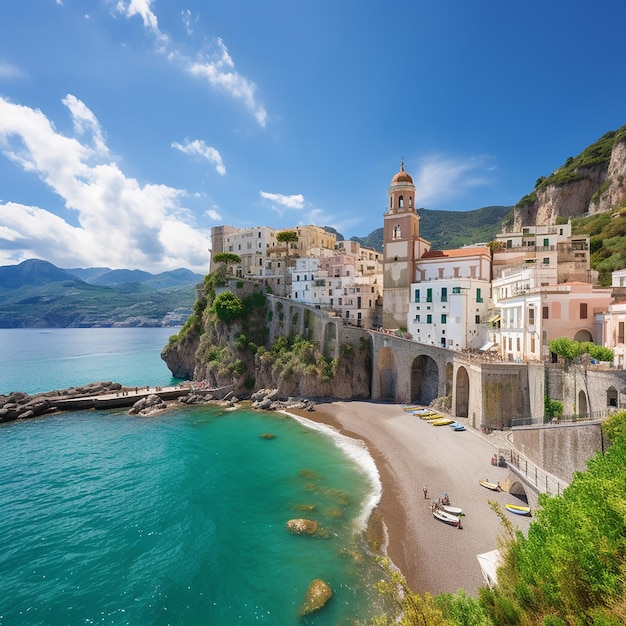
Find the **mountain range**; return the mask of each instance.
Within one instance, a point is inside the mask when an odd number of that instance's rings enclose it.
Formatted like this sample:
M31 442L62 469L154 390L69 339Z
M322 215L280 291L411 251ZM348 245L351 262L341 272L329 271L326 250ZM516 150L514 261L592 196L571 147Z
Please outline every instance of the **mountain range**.
M195 299L195 287L204 277L185 268L157 274L134 270L112 270L108 268L88 268L62 269L44 260L29 259L17 265L0 267L0 328L39 327L148 326L180 325L185 322L192 310Z

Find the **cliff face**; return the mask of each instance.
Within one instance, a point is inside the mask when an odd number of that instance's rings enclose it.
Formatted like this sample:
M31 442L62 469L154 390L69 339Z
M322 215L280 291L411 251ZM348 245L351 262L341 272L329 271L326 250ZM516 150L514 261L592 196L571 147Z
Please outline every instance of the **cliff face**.
M512 231L521 231L523 226L542 224L555 224L558 218L573 218L585 215L613 211L626 205L626 125L617 131L609 133L576 157L571 159L549 177L540 179L534 191L519 202L514 209L512 220L509 226Z
M313 398L330 397L341 399L364 399L370 397L371 372L371 352L369 342L359 338L340 346L337 359L325 358L315 346L321 344L321 338L311 336L299 342L281 335L282 324L278 318L272 320L266 305L253 307L246 312L245 318L226 323L218 319L206 308L202 316L202 323L183 332L163 349L161 356L174 376L188 380L205 381L210 388L234 385L235 395L245 399L258 389L278 389L280 396ZM278 338L274 346L269 345L269 336Z

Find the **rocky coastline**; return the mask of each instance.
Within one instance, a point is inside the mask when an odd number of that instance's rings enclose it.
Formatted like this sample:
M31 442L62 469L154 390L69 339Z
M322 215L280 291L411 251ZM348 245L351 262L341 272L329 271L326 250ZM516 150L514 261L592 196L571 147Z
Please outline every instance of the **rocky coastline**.
M235 396L233 391L211 389L204 381L184 384L170 392L157 387L152 394L149 387L124 387L121 383L110 382L94 382L83 386L29 395L23 392L13 392L0 396L0 423L34 418L70 410L81 410L95 408L116 408L124 406L130 406L129 414L146 416L161 413L172 405L165 400L175 400L177 405L184 404L216 403L227 408L234 408L238 405L247 406L255 410L274 411L286 411L290 410L307 411L314 411L314 403L307 399L281 396L278 389L261 389L246 399L241 399Z

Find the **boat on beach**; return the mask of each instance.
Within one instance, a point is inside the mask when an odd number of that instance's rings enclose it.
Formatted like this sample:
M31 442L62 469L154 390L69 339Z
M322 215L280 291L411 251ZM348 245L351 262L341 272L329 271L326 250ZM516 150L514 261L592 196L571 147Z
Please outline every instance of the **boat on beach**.
M531 516L531 511L530 507L511 504L506 503L505 507L507 511L520 515Z
M461 431L465 431L466 427L462 424L457 422L454 422L449 425L452 430L456 432Z
M447 505L441 505L441 509L445 512L458 517L459 516L463 514L462 509L463 508Z
M435 426L439 426L450 425L454 420L445 417L441 417L430 421L432 422L430 423Z
M457 516L451 514L435 506L431 508L434 518L447 524L456 527L460 529L462 528L461 522L461 518Z
M488 489L495 491L501 491L501 488L499 484L495 483L493 483L485 479L480 479L482 480L479 480L480 485Z

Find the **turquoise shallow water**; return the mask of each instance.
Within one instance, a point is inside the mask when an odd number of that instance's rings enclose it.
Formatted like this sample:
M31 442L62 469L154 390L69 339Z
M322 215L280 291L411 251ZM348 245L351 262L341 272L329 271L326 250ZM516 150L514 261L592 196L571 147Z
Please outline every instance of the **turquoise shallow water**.
M186 406L152 418L131 417L125 412L77 412L0 425L0 471L4 481L0 493L0 518L3 523L3 548L0 552L0 624L189 624L354 624L375 613L379 601L372 585L381 575L360 536L367 518L381 491L376 471L364 448L351 440L280 414ZM320 613L299 619L297 613L310 581L319 577L329 582L335 595ZM319 522L325 538L297 536L286 531L287 519L306 516Z

